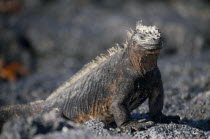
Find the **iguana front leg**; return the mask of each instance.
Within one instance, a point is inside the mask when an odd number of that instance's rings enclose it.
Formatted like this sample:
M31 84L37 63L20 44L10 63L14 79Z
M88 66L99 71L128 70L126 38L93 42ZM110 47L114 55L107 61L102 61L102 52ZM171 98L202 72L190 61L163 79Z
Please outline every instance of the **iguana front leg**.
M127 93L128 94L119 93L119 94L114 96L113 99L113 101L111 105L111 111L114 117L114 119L117 125L120 129L120 130L124 132L124 131L141 130L146 129L154 125L154 122L150 121L146 121L134 120L132 119L126 103L129 99L129 94ZM123 89L125 87L120 87L120 89ZM125 88L128 89L129 87Z
M156 87L155 85L154 88L149 97L149 109L151 118L156 122L167 123L173 122L174 123L179 123L180 119L180 117L178 116L167 116L163 114L162 113L164 97L164 93L163 88L162 81L159 81Z
M120 129L120 130L124 132L126 131L139 130L143 130L148 128L154 125L154 122L145 120L146 119L140 120L133 120L130 115L130 113L127 108L125 104L121 102L117 101L116 101L112 104L111 109L111 110L114 116L115 121L117 125Z
M155 121L161 121L162 111L163 108L164 94L162 83L159 83L158 85L154 87L152 92L151 93L149 97L149 110L151 118Z

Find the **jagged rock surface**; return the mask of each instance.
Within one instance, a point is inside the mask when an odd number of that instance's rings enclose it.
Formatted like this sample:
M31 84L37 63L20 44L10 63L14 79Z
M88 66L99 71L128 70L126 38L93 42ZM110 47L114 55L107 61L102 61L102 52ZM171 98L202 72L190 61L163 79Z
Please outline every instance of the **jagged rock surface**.
M157 25L163 33L166 41L160 59L159 64L163 79L165 92L165 106L163 112L168 115L180 115L182 124L159 124L147 130L130 133L119 133L113 130L115 127L108 125L104 125L100 120L90 120L80 127L57 115L55 111L43 115L30 117L26 119L16 119L9 121L5 124L1 133L0 138L38 138L36 139L48 138L146 138L209 138L210 134L210 116L209 112L210 100L210 67L209 62L210 58L209 53L210 32L208 28L210 20L210 16L209 5L204 3L193 4L176 2L172 3L165 3L161 2L138 4L134 2L127 2L114 10L90 4L88 5L82 5L65 1L56 1L43 6L38 1L31 3L33 1L25 3L26 7L22 12L7 18L9 31L12 29L23 34L28 40L37 52L37 71L30 76L15 83L1 82L0 87L0 106L12 104L24 103L45 98L64 81L74 74L81 66L103 52L117 42L122 42L125 33L123 31L134 24L136 20L142 19L145 24ZM146 101L140 108L134 111L133 117L137 118L141 118L147 115L148 110ZM1 27L5 29L1 31L0 36L7 32L7 28ZM10 41L7 37L4 42ZM2 16L0 23L4 21Z

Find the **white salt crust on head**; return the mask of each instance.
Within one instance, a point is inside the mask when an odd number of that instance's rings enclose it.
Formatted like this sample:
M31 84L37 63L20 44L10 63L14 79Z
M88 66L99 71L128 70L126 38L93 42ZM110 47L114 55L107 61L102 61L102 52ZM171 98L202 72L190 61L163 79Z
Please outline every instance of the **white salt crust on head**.
M148 26L142 25L142 21L138 21L136 25L136 28L134 32L131 28L127 33L128 39L131 39L131 36L133 40L139 44L155 44L155 41L154 40L160 39L161 35L159 29L155 26Z

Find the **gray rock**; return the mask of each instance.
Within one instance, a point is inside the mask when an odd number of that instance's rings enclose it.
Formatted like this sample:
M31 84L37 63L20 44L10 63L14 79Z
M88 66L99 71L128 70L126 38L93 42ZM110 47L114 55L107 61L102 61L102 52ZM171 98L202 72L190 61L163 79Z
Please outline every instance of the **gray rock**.
M42 134L53 133L51 132L61 131L64 127L70 129L74 127L72 123L72 125L68 124L68 122L61 118L57 111L58 110L54 110L50 112L42 115L38 115L24 119L23 118L15 119L10 121L5 124L2 130L1 138L6 138L11 139L15 138L19 139L24 138L31 138L37 135Z
M173 139L188 138L203 139L207 139L208 137L205 132L185 125L171 124L161 124L163 125L158 125L154 127L152 127L146 131L142 131L138 132L134 135L134 138L140 138L144 139L149 138L154 139L158 138L165 139Z
M131 1L122 3L117 9L103 8L95 4L80 5L80 3L69 1L55 1L51 3L44 4L40 1L35 2L27 1L24 10L14 16L8 17L9 29L4 28L0 32L0 36L4 36L9 44L10 48L17 45L14 35L5 36L3 33L12 31L24 34L37 53L37 70L33 75L13 83L1 82L0 87L0 106L12 104L25 103L36 100L44 99L64 81L68 79L74 73L83 65L117 42L123 42L125 36L123 31L129 27L133 26L136 20L142 19L144 24L157 25L164 34L165 42L164 48L160 58L159 64L163 79L165 92L165 106L163 112L168 115L179 115L181 118L181 124L158 124L148 130L131 133L118 133L115 125L106 125L101 121L96 119L88 121L83 125L79 126L66 119L59 116L55 111L45 114L31 117L24 119L16 119L9 121L5 124L1 133L0 138L71 138L166 138L209 138L210 134L210 116L209 112L210 100L210 77L209 73L210 67L209 62L210 58L209 39L210 33L209 26L210 14L209 5L202 1L189 3L187 2L173 2L169 3L157 2L145 2L142 4ZM141 107L134 111L132 115L135 118L143 118L147 116L148 108L146 101ZM0 19L0 23L4 22ZM4 44L0 42L0 45Z
M210 32L208 27L210 20L210 11L208 5L202 2L198 4L187 2L183 3L177 2L168 2L164 3L158 2L152 2L137 3L133 1L125 2L119 7L114 10L107 8L101 8L100 6L91 4L85 5L70 1L58 1L48 4L35 4L31 6L26 6L25 10L24 10L15 16L11 16L8 20L9 23L27 36L39 56L38 59L38 71L40 72L47 71L53 73L55 66L57 71L67 72L71 69L77 70L85 63L89 61L116 43L122 42L125 38L125 30L134 27L135 22L138 20L142 20L144 24L158 26L163 33L165 40L165 48L162 53L165 55L178 54L182 55L199 56L208 46Z

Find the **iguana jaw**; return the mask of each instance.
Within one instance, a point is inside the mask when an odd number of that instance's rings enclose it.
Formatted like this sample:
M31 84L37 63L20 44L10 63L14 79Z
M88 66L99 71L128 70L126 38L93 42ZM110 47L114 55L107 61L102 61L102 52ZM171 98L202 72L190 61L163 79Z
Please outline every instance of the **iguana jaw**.
M150 54L159 54L160 53L160 49L158 49L156 50L148 51L145 53Z
M156 44L150 45L152 44L148 45L148 44L145 46L141 46L145 49L143 50L147 52L145 53L152 54L156 54L160 53L161 48L162 50L162 45L158 44L154 45Z

